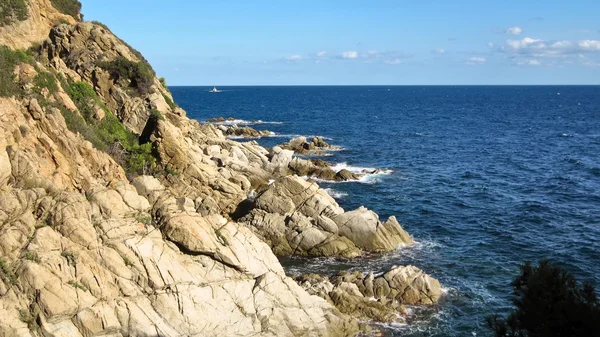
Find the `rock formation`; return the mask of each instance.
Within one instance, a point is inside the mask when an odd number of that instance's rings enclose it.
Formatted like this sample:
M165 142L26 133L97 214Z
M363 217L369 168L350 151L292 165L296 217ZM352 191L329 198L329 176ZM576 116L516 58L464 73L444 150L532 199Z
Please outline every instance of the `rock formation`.
M336 150L340 150L341 147L328 144L322 137L318 136L313 137L309 142L305 136L301 136L291 139L290 141L283 144L279 145L281 148L294 151L295 153L309 155L321 155L329 151Z
M28 0L26 17L0 27L0 65L0 74L15 75L0 84L0 316L0 336L352 336L359 330L351 311L342 312L324 296L313 296L286 275L275 254L327 255L353 257L365 251L388 251L413 241L393 217L382 223L376 214L364 208L346 212L316 184L288 174L293 161L291 151L275 148L270 151L253 142L241 143L228 139L219 127L191 121L175 103L163 80L158 79L141 54L113 35L107 27L61 14L46 0ZM381 293L388 298L413 300L426 294L410 272L401 281L409 286L391 286L395 276L385 282L397 292ZM431 303L438 297L427 295Z

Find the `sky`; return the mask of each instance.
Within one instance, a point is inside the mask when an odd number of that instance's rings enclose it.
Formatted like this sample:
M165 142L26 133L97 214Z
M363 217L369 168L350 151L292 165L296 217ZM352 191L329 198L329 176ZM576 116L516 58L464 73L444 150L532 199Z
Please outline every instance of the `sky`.
M159 76L165 77L169 85L442 85L519 84L600 84L600 1L574 0L550 1L498 1L474 0L438 1L370 0L321 1L203 0L194 1L172 0L167 2L154 0L82 0L84 19L102 21L116 34L141 52L150 62Z

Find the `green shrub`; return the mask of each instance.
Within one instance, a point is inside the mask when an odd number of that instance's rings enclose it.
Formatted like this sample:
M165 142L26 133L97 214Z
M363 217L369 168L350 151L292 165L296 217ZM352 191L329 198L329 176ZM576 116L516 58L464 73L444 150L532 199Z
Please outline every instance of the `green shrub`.
M26 251L23 257L27 260L39 263L41 262L41 260L39 256L36 252Z
M6 282L10 284L15 284L16 282L17 278L13 271L11 267L6 261L5 259L0 257L0 278L1 278Z
M138 137L124 126L120 121L100 100L91 86L83 81L65 84L65 89L78 108L83 118L71 111L64 108L60 109L66 122L68 128L73 132L79 133L99 150L107 152L130 174L139 174L147 172L154 167L156 161L152 151L152 144L140 144ZM93 118L95 105L104 110L105 116L100 122Z
M75 18L78 18L82 5L79 1L75 0L51 0L52 5L60 12L64 14L69 15Z
M151 68L147 63L141 62L133 62L123 57L119 57L114 60L106 62L98 62L98 66L109 72L112 78L116 81L125 80L129 81L129 85L137 89L138 93L143 95L148 93L153 82L154 78L154 74Z
M593 285L589 283L579 284L571 273L546 260L542 260L538 266L532 266L529 262L521 266L521 274L512 282L513 290L513 303L516 308L506 319L496 316L488 317L488 325L494 332L496 337L543 337L566 336L575 337L600 336L600 303L597 298Z
M15 51L12 50L6 46L0 46L0 97L10 97L19 94L21 90L18 84L15 80L14 73L14 69L17 64L30 62L30 57L24 52L19 50Z
M174 102L170 97L163 93L162 95L166 102L171 108L171 109L175 109L177 106Z
M52 73L42 71L38 73L34 80L34 84L37 90L41 90L43 88L47 88L51 94L58 92L58 85L56 79Z
M87 287L86 287L82 284L76 281L71 280L66 283L77 289L84 290L82 291L86 292L88 291Z
M22 21L28 18L28 14L27 3L23 0L2 0L0 3L0 27L10 24L16 21Z

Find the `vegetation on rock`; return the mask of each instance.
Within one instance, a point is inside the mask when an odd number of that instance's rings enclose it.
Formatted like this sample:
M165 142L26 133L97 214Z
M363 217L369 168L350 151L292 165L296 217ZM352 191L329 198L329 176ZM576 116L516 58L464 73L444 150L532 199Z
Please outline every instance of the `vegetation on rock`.
M119 57L114 60L107 62L99 62L98 66L109 72L114 81L129 81L129 85L137 89L138 93L143 95L149 93L150 88L153 83L154 75L150 66L143 62L133 62L123 57Z
M52 5L59 11L64 14L70 15L71 16L75 18L79 18L79 16L82 5L79 1L75 0L51 0Z
M14 51L6 46L0 46L0 97L8 97L16 95L20 92L20 87L15 81L14 70L15 66L20 63L29 62L30 58L27 54L20 50Z
M27 4L25 0L4 0L0 2L0 27L13 23L15 21L22 21L28 18L28 13Z
M102 102L97 96L94 90L87 82L73 82L65 85L65 89L81 113L81 117L68 109L60 109L71 132L79 133L98 149L108 153L131 174L140 174L151 169L155 163L155 159L152 153L152 143L140 144L137 136L123 125L119 120ZM94 118L95 109L101 109L104 113L104 117L99 121Z
M521 266L521 274L512 281L515 310L505 319L497 316L488 318L488 325L495 333L496 337L543 337L562 336L578 337L580 336L600 336L600 306L593 285L589 283L579 284L572 274L547 260L542 260L538 266L533 266L528 262Z

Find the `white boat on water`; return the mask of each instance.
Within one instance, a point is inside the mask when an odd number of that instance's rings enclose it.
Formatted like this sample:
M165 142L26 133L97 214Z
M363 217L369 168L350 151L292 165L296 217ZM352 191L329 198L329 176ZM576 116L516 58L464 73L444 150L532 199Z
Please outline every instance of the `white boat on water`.
M216 88L216 87L212 87L214 88L208 92L215 93L222 92Z

